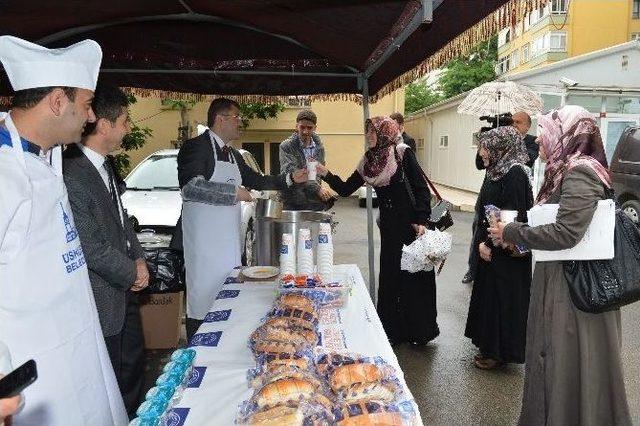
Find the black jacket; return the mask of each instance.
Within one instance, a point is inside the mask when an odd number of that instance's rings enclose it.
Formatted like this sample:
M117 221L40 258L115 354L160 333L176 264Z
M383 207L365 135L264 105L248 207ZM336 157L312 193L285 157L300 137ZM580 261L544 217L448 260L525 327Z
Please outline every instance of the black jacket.
M414 139L405 132L402 133L403 142L410 147L413 152L416 153L416 143Z
M208 131L196 137L188 140L180 148L177 159L179 185L181 189L190 181L197 176L201 176L208 180L213 176L215 165L213 146ZM255 171L248 166L237 149L231 147L231 154L239 169L242 179L242 185L248 188L257 190L278 189L287 189L286 174L275 176L263 175ZM181 216L176 226L171 244L172 248L183 250ZM216 143L217 157L224 155Z

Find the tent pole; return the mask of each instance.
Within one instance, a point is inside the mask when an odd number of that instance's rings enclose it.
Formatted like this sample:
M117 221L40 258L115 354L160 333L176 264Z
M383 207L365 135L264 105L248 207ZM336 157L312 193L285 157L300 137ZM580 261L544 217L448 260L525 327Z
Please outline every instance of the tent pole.
M375 306L377 300L375 282L375 259L374 246L373 223L372 186L368 185L366 187L367 226L368 246L369 280L369 290L370 296ZM363 99L362 100L364 121L366 122L370 117L369 104L369 95L368 78L361 79ZM364 145L365 151L369 148L365 137Z

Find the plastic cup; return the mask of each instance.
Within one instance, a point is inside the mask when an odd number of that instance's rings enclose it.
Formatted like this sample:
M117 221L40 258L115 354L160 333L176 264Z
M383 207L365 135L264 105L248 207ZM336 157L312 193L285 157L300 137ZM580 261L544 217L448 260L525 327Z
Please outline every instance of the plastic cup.
M318 162L314 160L307 161L308 180L316 180L317 178L317 166Z

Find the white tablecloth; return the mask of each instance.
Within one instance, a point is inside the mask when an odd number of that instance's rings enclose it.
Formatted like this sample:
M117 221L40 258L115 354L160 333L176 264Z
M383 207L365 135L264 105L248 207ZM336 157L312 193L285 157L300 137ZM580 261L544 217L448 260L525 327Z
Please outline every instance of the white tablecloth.
M247 384L247 371L256 365L247 343L250 335L260 324L261 320L272 306L277 294L276 282L262 283L246 282L225 284L211 308L208 322L203 323L194 337L196 356L194 363L195 370L189 385L178 405L171 411L169 424L173 426L188 425L234 425L239 403L251 397L252 393ZM356 265L337 265L335 269L335 276L341 280L351 280L353 287L348 306L339 310L340 323L337 327L343 331L346 350L368 356L379 355L396 368L398 377L403 384L407 397L412 398L394 352L389 344L360 272ZM323 324L321 317L320 330L326 327L337 328L333 325ZM421 424L418 408L414 404L417 415L417 423ZM236 270L230 276L235 277L240 272Z

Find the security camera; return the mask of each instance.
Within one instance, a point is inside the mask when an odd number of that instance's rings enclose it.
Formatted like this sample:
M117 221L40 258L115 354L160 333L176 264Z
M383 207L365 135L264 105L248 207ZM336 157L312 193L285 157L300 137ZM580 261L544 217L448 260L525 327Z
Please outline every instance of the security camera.
M578 82L567 77L562 76L559 80L562 84L568 87L573 87L578 85Z

